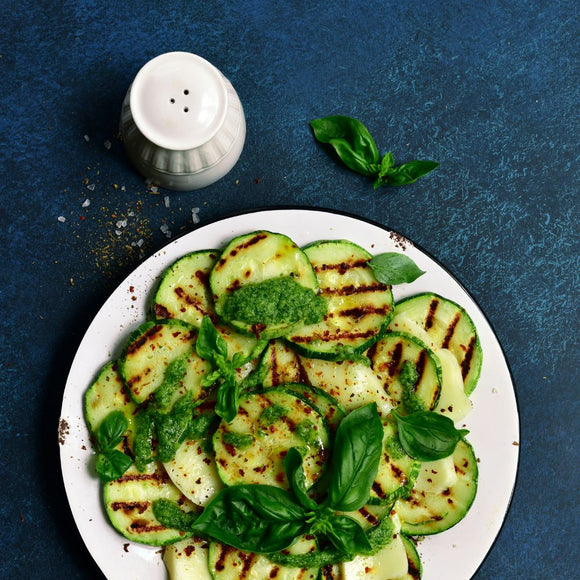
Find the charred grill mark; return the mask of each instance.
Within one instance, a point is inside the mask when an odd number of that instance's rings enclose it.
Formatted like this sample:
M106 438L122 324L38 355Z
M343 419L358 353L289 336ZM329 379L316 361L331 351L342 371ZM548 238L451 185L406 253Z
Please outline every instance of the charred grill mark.
M420 580L421 575L420 571L412 560L409 557L408 562L408 575L414 580Z
M398 342L395 346L390 359L387 365L388 373L390 377L393 377L397 371L402 359L403 346L401 342Z
M238 555L242 561L242 570L240 570L240 575L237 577L241 580L248 578L251 570L252 565L256 559L257 555L253 553L248 553L239 551Z
M207 286L209 279L209 272L208 272L201 270L197 270L194 275L197 280L199 280L202 285Z
M437 309L439 305L439 301L437 298L433 298L429 305L428 312L425 320L424 325L425 330L429 330L433 325L435 314Z
M460 312L456 314L450 324L448 325L445 336L441 345L443 349L444 348L449 348L449 345L454 333L461 316Z
M424 375L427 361L427 353L425 350L421 350L418 361L416 362L415 367L417 374L417 380L415 384L414 390L416 391L417 387L420 383Z
M358 268L362 268L367 266L369 260L363 259L352 262L344 262L332 264L327 264L315 265L314 269L316 273L332 270L337 270L339 274L343 275L351 269Z
M314 341L329 342L333 341L350 340L361 338L370 338L376 334L376 330L371 329L363 332L349 332L347 331L331 333L329 331L325 331L322 333L313 333L309 336L292 336L290 341L297 343L309 343Z
M136 353L150 340L160 333L162 329L162 325L154 325L148 330L139 338L129 345L126 352L127 356L132 355Z
M338 288L332 288L328 287L321 290L321 294L325 296L332 296L336 295L343 296L350 296L365 293L386 292L390 287L384 284L376 283L377 284L355 286L354 284L342 286Z
M358 510L360 515L371 525L374 526L378 525L380 523L378 518L371 513L364 507L363 507Z
M269 578L277 578L279 575L280 569L278 566L274 566L270 572L269 574Z
M146 521L140 520L136 520L129 525L131 531L138 533L147 533L159 531L162 531L166 529L162 524L151 524Z
M222 268L224 264L228 261L228 257L235 257L240 251L258 243L267 237L267 233L259 233L247 240L243 243L231 249L228 256L224 256L220 258L215 267L217 271Z
M168 475L164 472L161 473L157 471L151 474L142 473L134 474L126 474L115 480L115 482L122 483L133 481L156 481L162 483L168 481Z
M150 501L142 501L126 502L118 501L111 503L111 507L113 511L117 511L121 510L127 513L131 512L136 510L140 515L144 513L150 506Z
M171 313L169 311L164 305L157 303L154 306L155 316L159 319L167 319L171 317Z
M355 320L359 320L366 316L376 314L374 315L386 316L390 310L390 306L386 305L379 307L375 307L370 305L366 305L361 307L343 310L338 313L342 317L354 318Z
M465 356L460 364L462 372L462 376L464 380L468 374L471 368L471 364L475 351L476 345L476 341L475 336L472 336L467 348Z
M332 565L329 565L325 566L320 570L322 577L323 580L332 580L334 579L334 575L332 569Z
M217 559L215 565L216 571L223 571L225 568L225 562L227 558L230 553L235 551L235 548L228 546L229 545L220 544L221 548Z
M376 481L374 481L372 485L372 489L375 493L380 499L386 499L387 495L383 489L380 483Z

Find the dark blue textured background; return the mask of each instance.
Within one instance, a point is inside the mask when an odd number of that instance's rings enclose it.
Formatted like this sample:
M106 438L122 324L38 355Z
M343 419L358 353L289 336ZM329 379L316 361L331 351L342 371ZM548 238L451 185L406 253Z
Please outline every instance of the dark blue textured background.
M143 259L169 241L160 228L166 223L174 236L193 229L191 209L199 206L201 222L261 206L306 205L353 212L400 231L439 259L465 284L489 318L505 350L514 377L521 416L520 469L512 507L497 542L476 577L480 579L577 577L577 537L578 313L578 3L573 0L366 1L342 0L323 2L265 0L191 1L4 0L0 7L0 215L2 259L0 362L1 381L0 436L2 499L0 503L0 578L99 578L70 516L60 476L56 431L66 374L83 333L107 296ZM248 130L244 152L232 172L217 184L198 192L172 193L169 208L128 165L116 131L122 98L134 75L150 58L176 49L197 53L216 65L233 83L245 108ZM392 149L398 162L429 157L442 163L437 172L409 187L375 191L368 180L338 166L314 140L307 124L313 118L338 113L357 117L367 125L383 153ZM115 221L128 218L119 237Z

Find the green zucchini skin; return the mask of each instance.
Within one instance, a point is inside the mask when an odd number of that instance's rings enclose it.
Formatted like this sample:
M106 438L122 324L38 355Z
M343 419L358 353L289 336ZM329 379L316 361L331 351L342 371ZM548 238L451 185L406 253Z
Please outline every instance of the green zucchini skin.
M119 362L119 371L134 401L140 405L154 394L159 388L170 380L175 382L170 405L187 392L194 398L198 398L202 392L201 379L211 366L196 354L195 347L197 332L191 325L176 319L148 321L138 327L129 338ZM183 372L180 376L170 376L168 370L172 364L181 364Z
M311 264L304 252L288 237L282 234L261 230L235 237L227 244L217 262L212 269L209 279L215 310L220 317L224 317L224 307L229 296L237 289L243 286L281 277L290 277L298 284L315 292L318 292L318 282ZM230 319L226 321L238 331L264 339L274 338L285 335L295 327L301 325L301 321L294 321L275 323L250 324L242 321Z
M465 394L469 395L474 391L480 375L483 356L480 340L475 326L471 318L465 309L453 301L434 293L421 293L398 302L395 307L395 314L389 329L396 331L401 329L401 321L409 320L420 327L421 331L427 334L433 344L429 344L435 351L439 348L445 348L453 352L462 370Z
M177 260L164 271L152 301L152 310L156 319L179 319L199 330L204 315L210 316L215 324L217 320L213 305L213 300L209 286L209 275L220 255L220 251L209 249L189 253Z
M478 470L477 461L471 444L464 439L459 441L452 456L458 480L448 488L439 493L420 492L414 489L407 498L400 498L395 505L395 509L401 520L402 532L409 536L434 534L442 532L450 528L462 520L468 512L475 498L478 481Z
M404 404L407 395L415 398L425 411L435 409L441 390L442 371L439 361L434 352L418 339L408 334L400 332L389 332L381 338L369 349L368 354L372 368L391 398L391 403L393 407ZM399 380L403 364L407 361L412 362L417 373L418 377L412 393L405 393L405 389Z
M394 311L394 303L391 287L378 282L368 263L373 256L361 247L347 240L317 241L304 247L304 252L309 259L316 273L321 294L326 300L328 305L326 318L320 323L303 326L293 331L285 337L299 353L309 357L317 357L335 361L355 358L372 345L385 331Z
M407 536L401 533L401 538L406 550L408 562L408 571L406 576L397 580L421 580L423 573L423 568L419 553L418 552L414 542Z
M329 443L329 431L323 416L314 408L294 393L281 389L273 389L260 393L248 394L241 398L238 413L232 422L221 421L213 437L213 441L218 472L225 485L232 485L253 483L272 485L289 489L284 468L284 458L290 447L297 447L304 450L303 464L307 486L310 487L319 480L323 472Z

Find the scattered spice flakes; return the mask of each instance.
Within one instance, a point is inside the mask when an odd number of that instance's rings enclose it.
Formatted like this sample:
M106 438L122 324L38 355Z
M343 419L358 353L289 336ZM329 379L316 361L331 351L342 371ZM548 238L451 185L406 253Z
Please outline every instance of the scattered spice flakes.
M517 441L513 441L512 445L513 444L515 446L519 446L519 442Z
M391 231L389 235L390 239L394 242L395 246L403 250L403 251L406 250L407 246L410 243L409 240L400 234L396 233L398 232Z
M58 440L60 445L64 445L67 437L70 432L70 427L67 421L62 417L59 422L58 433Z
M127 553L129 552L129 545L131 544L127 543L124 543L123 546L124 551Z

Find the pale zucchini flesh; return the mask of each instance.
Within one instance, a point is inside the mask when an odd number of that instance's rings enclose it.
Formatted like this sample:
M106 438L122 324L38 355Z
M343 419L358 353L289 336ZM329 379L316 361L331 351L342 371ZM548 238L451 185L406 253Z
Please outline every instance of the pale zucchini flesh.
M326 300L328 305L327 314L322 322L301 327L291 332L286 338L293 346L306 356L337 360L352 359L368 348L385 330L393 314L394 305L391 287L377 282L371 267L367 264L373 256L360 246L346 240L320 241L303 248L315 270L321 294Z
M307 486L311 486L318 481L322 474L329 441L328 429L323 416L319 412L297 395L283 390L278 389L242 396L238 413L231 423L221 420L213 438L218 473L226 485L256 483L288 488L284 467L284 458L290 447L297 447L303 451L303 464Z
M207 540L194 536L165 546L163 553L163 561L166 567L170 580L212 580L208 564L208 553L209 543Z

